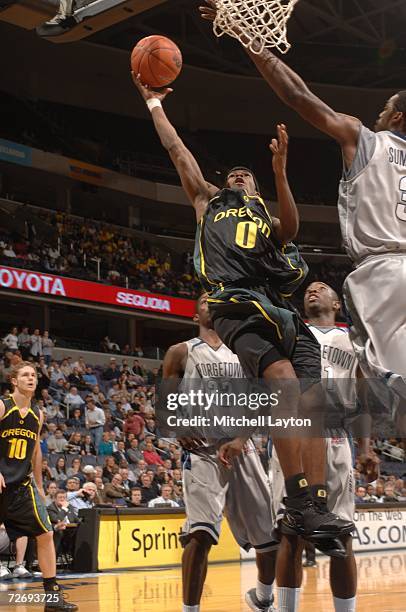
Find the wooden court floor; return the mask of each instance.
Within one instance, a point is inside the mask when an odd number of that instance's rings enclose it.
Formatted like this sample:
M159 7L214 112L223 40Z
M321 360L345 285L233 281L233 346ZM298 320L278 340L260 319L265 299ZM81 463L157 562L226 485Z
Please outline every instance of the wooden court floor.
M80 605L80 612L181 612L181 573L180 568L150 571L137 571L68 577L63 580L69 599ZM358 602L357 611L362 612L406 612L406 550L397 552L375 553L357 555L359 582ZM202 612L248 612L248 608L244 602L244 592L255 585L256 571L254 562L247 562L240 564L210 565L201 607ZM321 610L325 612L333 611L332 599L329 591L328 574L328 558L320 557L316 568L305 568L301 603L300 612ZM0 583L0 591L24 589L25 594L39 590L40 583L33 582L21 583L16 582L10 584ZM44 607L19 605L0 608L18 612L39 612Z

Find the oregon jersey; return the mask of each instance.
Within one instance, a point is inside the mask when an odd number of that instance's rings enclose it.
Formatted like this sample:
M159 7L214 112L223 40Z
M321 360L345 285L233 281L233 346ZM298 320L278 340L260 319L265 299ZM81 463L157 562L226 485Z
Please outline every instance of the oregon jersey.
M38 408L30 408L24 417L21 416L19 409L15 404L14 400L11 396L6 398L1 398L5 406L5 413L3 417L0 421L0 472L3 476L7 485L18 483L26 479L32 470L31 462L36 443L39 435L40 414Z
M196 271L204 288L209 291L224 286L238 287L247 279L253 282L264 281L282 293L293 293L306 277L307 267L293 244L281 246L274 233L272 220L262 199L256 196L248 196L244 190L223 189L210 201L197 229L194 258Z

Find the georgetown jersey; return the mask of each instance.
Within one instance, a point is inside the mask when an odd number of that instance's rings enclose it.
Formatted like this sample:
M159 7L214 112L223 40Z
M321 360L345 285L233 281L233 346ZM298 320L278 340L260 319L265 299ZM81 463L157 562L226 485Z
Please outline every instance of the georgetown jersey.
M345 410L352 411L356 410L356 372L358 364L347 330L339 327L321 327L309 325L310 330L316 338L321 347L321 358L322 376L326 381L326 390L335 393L338 397L339 402Z
M40 415L38 407L30 408L24 417L21 416L19 409L15 404L14 400L11 396L1 398L5 406L5 412L3 417L0 421L0 472L3 476L7 485L15 484L21 482L31 474L32 468L31 462L36 443L39 436Z
M362 126L360 132L357 153L350 171L345 171L340 185L338 206L342 233L346 250L354 262L358 263L367 256L389 253L406 253L406 137L390 131L375 133Z
M242 190L223 189L210 201L197 229L194 258L195 269L204 288L208 291L225 286L238 287L241 281L251 280L254 284L262 280L284 293L293 293L307 275L307 266L300 256L296 247L291 243L281 246L274 233L272 219L261 197L249 196Z
M184 375L182 383L182 388L186 388L188 380L195 379L230 378L244 378L244 374L240 363L236 354L235 354L223 344L218 349L214 349L201 338L197 337L186 342L188 354Z

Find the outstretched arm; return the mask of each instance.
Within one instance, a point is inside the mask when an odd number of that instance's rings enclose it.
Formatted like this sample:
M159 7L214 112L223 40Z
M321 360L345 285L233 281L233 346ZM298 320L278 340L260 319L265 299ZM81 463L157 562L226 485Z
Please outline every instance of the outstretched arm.
M147 105L149 100L155 99L157 103L151 105L150 109L155 128L163 146L168 152L176 168L185 191L196 212L196 216L198 221L205 212L208 202L218 189L205 181L199 166L194 157L185 145L168 119L161 104L167 95L172 92L172 89L167 88L161 92L152 91L146 86L142 85L138 75L132 74L133 80L140 93Z
M273 167L275 178L279 210L278 215L279 219L274 219L273 225L275 233L279 241L284 244L294 239L297 235L299 228L299 215L295 200L291 191L286 172L288 144L288 133L284 124L279 124L277 127L278 138L271 141L270 148L273 154Z
M348 168L352 164L356 151L361 122L358 119L335 111L311 92L301 77L268 49L264 49L261 53L257 54L246 48L247 53L270 86L284 103L292 108L308 122L318 129L338 141L342 148L345 161ZM216 14L216 8L214 0L206 0L208 6L200 7L200 11L204 19L213 21Z

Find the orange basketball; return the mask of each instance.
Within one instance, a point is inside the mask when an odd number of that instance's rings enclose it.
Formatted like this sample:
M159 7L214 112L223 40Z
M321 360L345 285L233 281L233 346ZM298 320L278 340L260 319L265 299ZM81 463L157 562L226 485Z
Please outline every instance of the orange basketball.
M143 85L147 85L153 88L158 88L166 86L173 82L179 74L182 67L182 56L180 51L176 44L168 38L158 35L153 35L144 38L137 43L132 52L131 57L131 68L135 75L140 74L140 79Z

